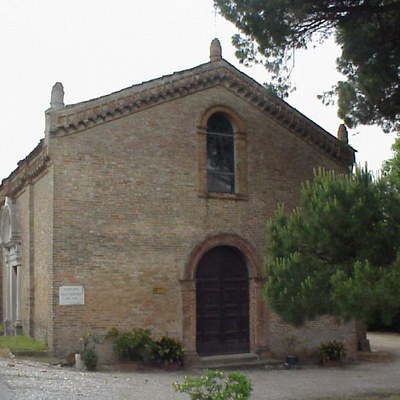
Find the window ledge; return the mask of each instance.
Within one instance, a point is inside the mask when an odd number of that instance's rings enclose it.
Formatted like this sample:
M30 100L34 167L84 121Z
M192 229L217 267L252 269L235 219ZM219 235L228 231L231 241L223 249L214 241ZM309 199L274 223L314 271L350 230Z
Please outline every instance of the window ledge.
M246 195L238 193L231 193L207 192L205 193L199 193L199 197L204 198L210 198L221 199L232 200L247 201L248 199L248 195Z

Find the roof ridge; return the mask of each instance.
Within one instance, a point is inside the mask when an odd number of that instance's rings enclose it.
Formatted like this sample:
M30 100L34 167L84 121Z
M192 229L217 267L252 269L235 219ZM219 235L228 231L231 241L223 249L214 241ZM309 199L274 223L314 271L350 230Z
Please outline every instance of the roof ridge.
M220 85L235 93L254 105L298 136L318 146L322 151L331 155L335 159L341 162L345 162L349 165L354 162L354 149L339 140L300 112L278 97L274 97L260 84L225 60L221 60L207 63L129 87L102 97L56 110L48 110L50 126L46 130L51 135L61 135L75 133L126 115L215 86Z
M67 105L61 110L55 110L55 112L60 111L69 110L73 111L74 109L92 102L109 98L140 87L150 85L155 82L159 82L162 80L174 78L187 73L194 70L200 69L201 67L208 66L212 62L208 62L199 65L195 67L178 71L173 72L169 74L163 75L160 77L154 78L147 80L141 82L112 92L105 95L100 96L96 97L76 103ZM49 109L48 112L53 112L53 110Z

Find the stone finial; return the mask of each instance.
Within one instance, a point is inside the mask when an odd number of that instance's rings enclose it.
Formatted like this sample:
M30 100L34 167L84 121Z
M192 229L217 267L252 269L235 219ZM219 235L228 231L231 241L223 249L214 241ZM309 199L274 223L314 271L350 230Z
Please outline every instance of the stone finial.
M348 144L348 132L346 127L344 124L340 124L338 129L337 136L339 140L347 144Z
M62 83L58 82L56 82L53 87L52 89L51 96L51 101L50 103L51 109L56 110L60 109L64 107L65 107L64 102L64 89Z
M222 50L220 42L217 38L214 38L211 43L210 50L210 61L213 62L218 61L222 59Z

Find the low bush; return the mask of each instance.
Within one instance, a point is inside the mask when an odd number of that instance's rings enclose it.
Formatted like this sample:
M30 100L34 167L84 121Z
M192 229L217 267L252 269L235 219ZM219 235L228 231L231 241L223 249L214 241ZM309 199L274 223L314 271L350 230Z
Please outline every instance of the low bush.
M130 332L119 333L115 338L114 343L114 348L117 355L120 359L125 360L141 361L147 363L152 361L155 344L150 335L150 331L143 329L135 329L134 331Z
M155 361L160 364L165 365L169 365L177 362L183 364L184 353L183 346L181 342L175 339L171 338L167 336L163 336L160 340L155 343L154 350Z
M115 328L111 328L105 337L112 340L114 344L114 352L120 360L126 360L139 361L146 364L167 365L177 362L183 363L184 354L183 345L177 340L164 335L159 341L152 340L150 330L144 329L134 329L133 331L121 332Z
M331 341L321 342L318 350L319 352L319 357L322 362L329 360L341 360L346 357L347 351L346 353L346 348L343 342L338 340L333 340Z
M98 361L98 357L96 351L92 349L89 349L81 351L81 359L88 371L95 371L97 368Z
M186 376L183 383L174 383L173 386L176 392L188 394L191 400L248 400L252 391L252 385L249 379L243 374L239 372L232 372L225 376L222 372L214 370L206 370L202 376L196 377L192 377Z
M82 361L86 367L88 371L95 371L97 368L98 360L98 356L95 350L96 344L98 341L97 337L91 333L86 333L81 339L83 344L83 348L80 353Z

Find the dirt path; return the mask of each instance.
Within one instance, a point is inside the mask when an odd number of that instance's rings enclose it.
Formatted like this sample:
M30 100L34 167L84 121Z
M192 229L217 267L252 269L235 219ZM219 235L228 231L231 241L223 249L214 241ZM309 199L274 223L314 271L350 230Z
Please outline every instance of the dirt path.
M399 354L400 356L400 334L394 333L369 333L368 338L370 341L372 351L384 351L392 353Z

